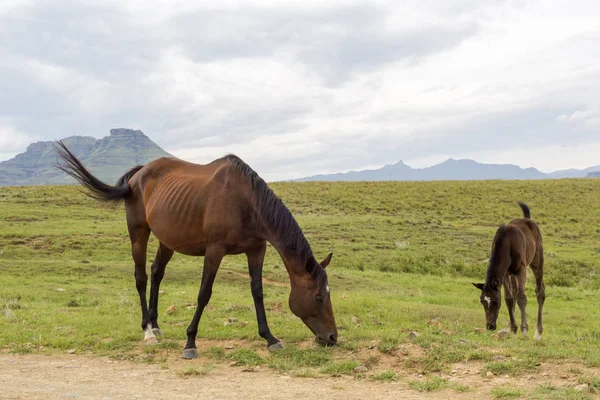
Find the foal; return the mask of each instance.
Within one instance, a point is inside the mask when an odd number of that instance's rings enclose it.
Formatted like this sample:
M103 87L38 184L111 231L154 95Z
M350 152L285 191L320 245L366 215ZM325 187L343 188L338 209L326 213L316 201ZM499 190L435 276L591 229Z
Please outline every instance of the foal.
M526 204L519 202L525 218L512 220L506 225L501 226L495 234L485 284L472 284L482 291L480 300L484 308L486 316L486 325L488 330L495 330L501 302L500 286L504 284L505 301L509 312L511 331L516 334L517 328L515 317L515 298L521 312L521 330L524 335L528 335L528 327L526 313L527 298L525 294L526 278L526 268L529 264L536 278L536 294L538 305L538 315L536 332L533 339L540 340L543 332L542 319L542 313L545 297L545 291L543 279L543 267L544 261L542 241L542 237L539 227L530 217L530 210Z

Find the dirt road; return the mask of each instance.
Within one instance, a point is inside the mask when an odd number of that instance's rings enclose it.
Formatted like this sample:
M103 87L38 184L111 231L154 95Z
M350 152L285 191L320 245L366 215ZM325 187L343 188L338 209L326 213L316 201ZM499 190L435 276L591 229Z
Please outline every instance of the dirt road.
M267 369L262 369L257 372L243 372L241 368L224 365L219 365L205 375L186 377L179 373L185 368L202 366L182 360L166 370L157 364L147 364L112 360L107 358L72 355L0 355L0 399L95 399L99 400L118 399L320 399L341 399L347 400L362 399L468 399L475 398L482 399L491 398L490 387L510 383L500 378L494 382L474 375L470 392L460 393L450 389L431 393L421 393L409 388L405 381L381 383L347 377L335 378L297 378L281 375ZM521 382L511 382L519 387L531 387L538 382L523 377Z

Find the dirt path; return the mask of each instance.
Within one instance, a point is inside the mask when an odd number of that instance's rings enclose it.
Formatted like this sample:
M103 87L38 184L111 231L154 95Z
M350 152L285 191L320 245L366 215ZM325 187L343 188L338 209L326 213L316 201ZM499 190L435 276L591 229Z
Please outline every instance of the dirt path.
M331 399L335 398L354 399L415 399L422 398L419 393L408 389L406 385L398 382L382 383L355 380L351 377L319 379L305 378L295 378L279 375L267 370L256 372L242 372L240 368L219 366L204 376L182 377L174 370L162 368L158 365L115 361L105 358L91 358L80 356L66 356L0 355L0 399L146 399L288 399ZM449 394L437 393L426 397L434 399L447 399Z
M461 393L451 390L429 393L420 393L409 388L407 383L402 380L388 383L379 383L366 380L357 380L352 377L330 378L295 378L278 374L266 369L255 372L245 372L240 368L221 364L205 375L186 377L177 372L191 367L200 368L201 364L182 360L165 369L156 364L146 364L112 360L107 358L70 355L0 355L0 399L96 399L100 400L117 399L226 399L332 399L341 398L345 400L362 399L473 399L491 399L490 389L498 384L508 383L477 378L470 392ZM530 386L535 383L524 378L522 382L511 382L519 386Z

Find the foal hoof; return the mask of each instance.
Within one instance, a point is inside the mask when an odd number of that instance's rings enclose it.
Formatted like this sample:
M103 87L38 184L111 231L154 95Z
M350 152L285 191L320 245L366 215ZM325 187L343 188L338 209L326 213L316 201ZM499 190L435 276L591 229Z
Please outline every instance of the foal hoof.
M284 346L282 342L280 341L276 343L268 346L268 350L271 352L276 352L276 351L284 349Z
M193 359L198 357L198 353L196 348L191 348L189 349L184 349L182 355L183 358L186 359Z
M152 331L154 334L154 335L158 336L162 336L163 334L163 333L160 328L153 328Z
M144 343L147 345L157 345L158 343L158 341L156 337L149 337L144 339Z
M536 332L533 339L537 341L543 340L542 339L542 334L537 331Z

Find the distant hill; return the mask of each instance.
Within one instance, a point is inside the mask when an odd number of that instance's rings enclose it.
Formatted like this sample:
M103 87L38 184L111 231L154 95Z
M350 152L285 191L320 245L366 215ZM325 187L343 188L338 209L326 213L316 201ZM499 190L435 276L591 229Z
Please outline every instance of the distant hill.
M600 178L600 171L594 171L596 172L591 172L586 175L586 177L591 178Z
M388 165L376 170L353 171L328 175L318 175L294 180L297 181L378 181L385 180L408 181L451 180L484 180L493 179L508 180L531 179L547 179L552 177L533 168L524 169L514 165L506 164L484 164L469 160L461 160L449 159L441 163L430 167L419 169L414 169L408 166L401 161L392 165Z
M579 170L577 169L572 169L556 171L549 174L551 178L579 178L588 177L589 173L600 172L600 165Z
M90 171L100 179L108 183L114 183L124 173L129 169L140 164L144 164L161 157L174 157L162 149L139 130L123 129L112 129L109 136L99 139L81 136L73 136L63 139L68 148L81 160ZM74 183L74 180L55 167L57 159L53 146L53 142L39 142L29 145L26 151L9 160L0 162L0 186L40 185L47 184L65 184Z

